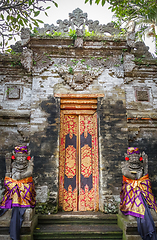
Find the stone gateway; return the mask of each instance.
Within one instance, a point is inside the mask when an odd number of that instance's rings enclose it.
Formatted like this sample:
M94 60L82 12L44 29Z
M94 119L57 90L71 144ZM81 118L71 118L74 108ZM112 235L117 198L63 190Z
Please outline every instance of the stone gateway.
M12 46L13 54L0 54L0 130L1 134L0 145L0 178L1 182L0 193L2 197L5 172L5 155L13 150L15 146L24 143L31 151L31 156L34 156L34 166L33 177L35 185L37 203L36 212L50 214L60 210L69 211L101 211L105 213L117 213L120 200L119 194L121 189L122 178L121 169L121 162L128 147L134 146L145 152L149 156L148 169L154 196L157 196L156 176L157 122L157 61L152 57L144 43L135 41L135 28L130 28L126 35L121 36L113 23L101 24L97 21L88 19L88 15L80 9L75 9L66 20L58 20L56 25L45 24L43 28L37 28L34 34L28 29L23 29L21 33L21 41ZM9 171L8 164L6 170Z

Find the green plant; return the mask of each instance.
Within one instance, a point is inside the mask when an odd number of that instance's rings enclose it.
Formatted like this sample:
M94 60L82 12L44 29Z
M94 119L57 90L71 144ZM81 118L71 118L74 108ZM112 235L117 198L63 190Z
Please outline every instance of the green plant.
M129 49L122 49L123 52L125 52Z
M91 57L91 60L94 60L95 58L96 57Z
M22 64L20 60L14 60L16 61L12 61L11 64L12 67L18 66L22 66Z
M70 66L68 70L69 73L73 75L74 73L74 71L72 67Z
M120 66L120 64L116 64L113 66L118 67Z
M138 64L142 63L142 59L140 58L136 58L133 60L132 61L139 63Z
M75 59L74 59L72 60L71 60L74 64L75 66L79 61Z
M81 63L84 63L85 61L85 59L81 59Z
M77 38L76 30L74 29L75 30L69 29L68 35L74 40Z
M54 34L50 33L46 33L46 35L44 36L48 37L53 38Z
M123 54L120 61L121 61L121 65L122 64L124 63L124 59Z
M89 70L90 67L87 63L86 68L87 66L87 70Z
M53 31L53 35L51 36L61 36L62 34L62 32Z
M33 65L36 65L37 63L33 58Z
M98 35L94 32L95 31L89 32L85 29L83 37L86 38L87 37L91 37L89 38L94 37Z
M97 60L101 60L103 58L101 57L97 57Z
M72 44L68 45L68 47L74 46L73 42Z

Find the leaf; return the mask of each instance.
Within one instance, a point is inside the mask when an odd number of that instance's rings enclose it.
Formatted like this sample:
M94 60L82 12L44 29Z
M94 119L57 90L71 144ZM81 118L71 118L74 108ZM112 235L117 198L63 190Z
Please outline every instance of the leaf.
M47 10L51 8L49 5L46 9Z
M4 20L4 17L2 13L1 16L2 20Z
M106 1L107 0L102 0L102 6L104 6L104 5Z
M7 19L8 22L10 20L10 16L8 14Z
M90 0L90 5L92 5L92 0Z
M58 7L58 5L54 0L53 2L56 7Z
M29 1L29 6L33 5L32 4L32 1L30 0Z
M36 11L38 12L34 12L34 17L38 16L40 13L40 11Z
M85 5L86 3L90 0L85 0Z
M48 16L47 12L44 12L46 16Z
M20 18L19 23L20 25L24 26L23 22Z
M98 5L100 1L101 0L97 0L94 2Z
M38 19L37 20L38 22L43 23L44 23L42 20Z

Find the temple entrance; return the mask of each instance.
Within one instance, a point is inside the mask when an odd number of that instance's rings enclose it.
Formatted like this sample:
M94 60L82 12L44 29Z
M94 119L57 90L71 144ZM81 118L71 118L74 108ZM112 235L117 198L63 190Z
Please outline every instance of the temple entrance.
M98 159L98 151L97 128L97 114L95 110L86 109L76 110L77 104L75 104L75 109L65 110L61 110L61 116L60 139L60 161L59 184L59 206L65 211L97 211L99 207L99 182ZM63 102L66 100L64 98ZM62 107L62 100L61 105Z

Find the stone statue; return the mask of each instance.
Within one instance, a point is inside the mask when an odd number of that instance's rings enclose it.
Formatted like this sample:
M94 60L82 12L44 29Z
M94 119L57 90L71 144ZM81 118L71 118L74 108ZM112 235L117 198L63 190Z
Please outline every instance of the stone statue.
M30 234L32 234L32 225L34 214L34 209L36 202L35 197L36 195L32 176L34 163L33 165L33 157L30 157L30 151L28 151L27 146L23 146L19 145L21 146L16 146L12 154L8 153L6 155L6 172L4 182L5 190L3 199L0 206L0 216L2 216L0 219L0 224L5 220L10 222L10 238L16 240L20 240L20 230L22 225L23 219L26 220L27 218L27 224L29 228ZM11 220L4 215L9 216L6 212L12 211Z
M5 176L7 177L11 177L12 179L19 180L29 177L31 177L33 172L33 168L34 164L33 165L34 158L32 157L31 159L30 155L30 151L27 151L27 146L21 147L23 146L19 146L14 148L16 149L11 153L13 154L11 158L10 154L6 154L6 159L5 157L6 165L6 172ZM22 148L23 148L23 150L19 149Z
M134 222L135 218L132 217L136 217L138 229L138 231L142 238L143 239L147 240L149 235L154 236L149 239L157 239L154 222L149 208L153 208L157 214L157 205L155 201L155 198L152 192L151 184L148 173L148 156L144 152L140 153L139 149L135 147L129 147L125 156L125 162L122 162L122 170L123 178L122 187L120 195L121 200L120 205L120 210L122 214L129 218L127 219Z

